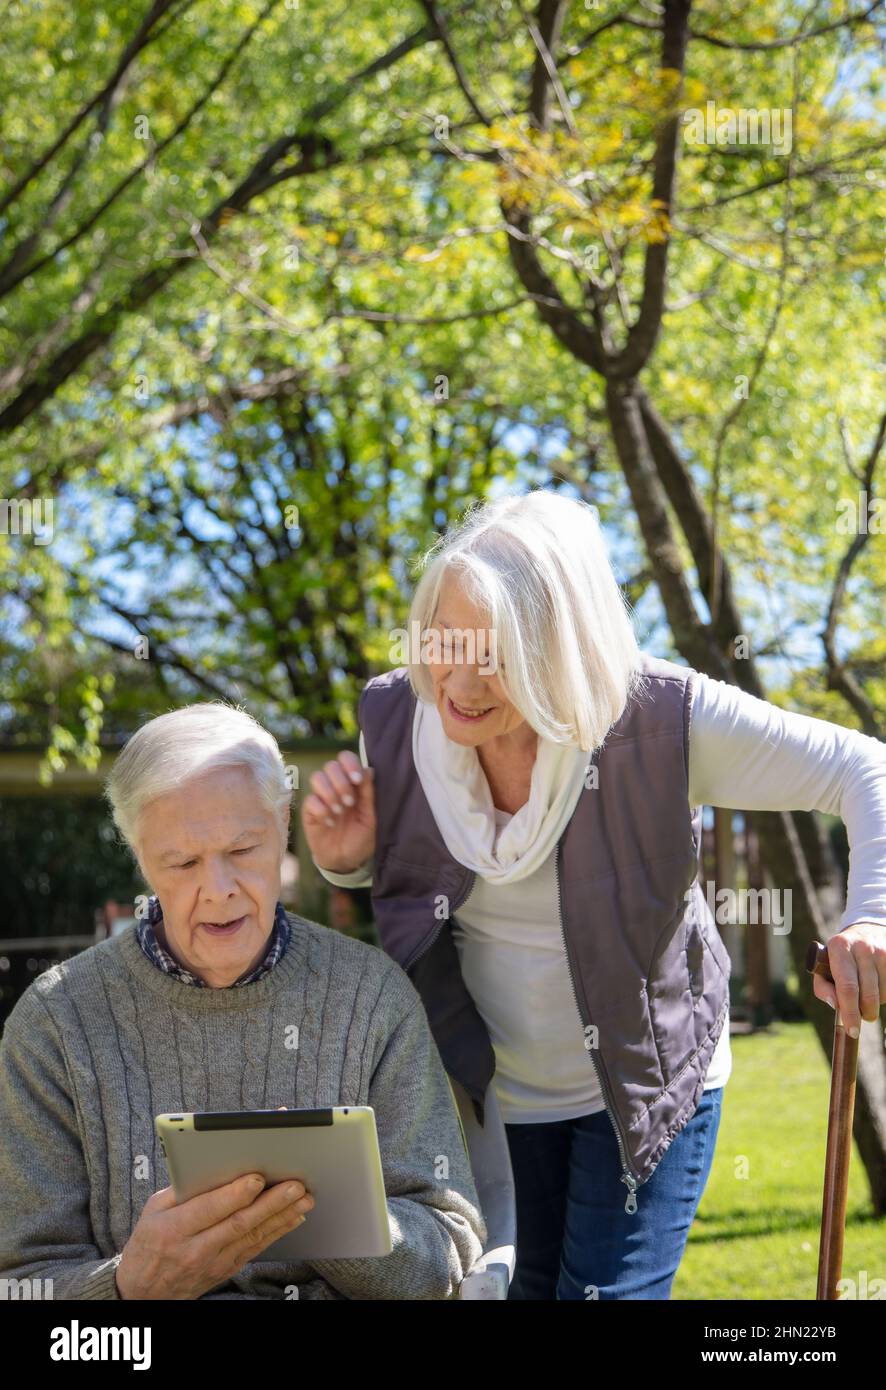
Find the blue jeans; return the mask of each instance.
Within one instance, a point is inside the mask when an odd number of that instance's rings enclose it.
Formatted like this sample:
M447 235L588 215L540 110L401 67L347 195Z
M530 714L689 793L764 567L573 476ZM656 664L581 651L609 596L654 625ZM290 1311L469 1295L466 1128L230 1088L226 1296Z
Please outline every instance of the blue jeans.
M705 1090L693 1116L671 1143L649 1180L636 1189L637 1211L631 1215L624 1210L629 1190L624 1183L616 1136L607 1111L560 1122L506 1124L516 1195L517 1247L515 1275L509 1294L509 1299L578 1300L667 1299L710 1171L720 1119L724 1087Z

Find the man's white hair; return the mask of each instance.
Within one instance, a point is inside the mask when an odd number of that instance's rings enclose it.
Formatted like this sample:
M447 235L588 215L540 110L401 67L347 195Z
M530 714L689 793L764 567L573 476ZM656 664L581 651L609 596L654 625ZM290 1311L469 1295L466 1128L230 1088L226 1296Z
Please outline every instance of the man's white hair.
M282 755L276 739L244 710L220 701L195 703L151 719L134 733L116 759L106 785L106 793L118 830L133 850L137 847L140 817L149 801L176 789L194 777L219 768L247 767L251 770L264 803L276 815L285 847L287 818L292 792L288 785Z
M642 684L641 655L630 617L630 608L611 567L595 507L549 491L537 490L469 507L457 529L436 541L419 562L423 570L410 608L408 631L424 634L433 624L444 575L450 573L482 612L495 636L499 679L508 698L540 736L593 752ZM418 698L434 701L432 678L425 662L412 650L408 664L410 685Z

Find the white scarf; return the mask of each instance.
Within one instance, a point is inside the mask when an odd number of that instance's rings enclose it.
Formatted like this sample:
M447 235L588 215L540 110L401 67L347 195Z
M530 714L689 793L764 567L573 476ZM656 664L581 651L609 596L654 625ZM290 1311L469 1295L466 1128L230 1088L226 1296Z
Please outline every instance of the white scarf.
M499 831L489 786L475 748L457 744L446 735L436 704L417 699L413 725L413 755L416 769L438 828L452 856L487 881L498 884L519 881L534 872L552 852L573 813L583 787L591 755L583 750L539 737L528 802Z

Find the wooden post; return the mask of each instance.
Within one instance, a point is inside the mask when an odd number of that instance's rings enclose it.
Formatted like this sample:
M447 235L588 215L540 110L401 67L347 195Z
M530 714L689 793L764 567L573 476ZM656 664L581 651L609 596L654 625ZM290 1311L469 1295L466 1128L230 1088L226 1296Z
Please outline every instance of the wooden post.
M732 819L733 811L715 806L714 815L715 878L717 892L724 888L734 891L736 884L734 842Z
M769 929L766 922L749 923L746 928L747 1000L753 1028L765 1027L771 1022L773 1014L769 965ZM744 838L747 868L748 887L752 890L761 890L765 886L757 836L745 814L745 833Z

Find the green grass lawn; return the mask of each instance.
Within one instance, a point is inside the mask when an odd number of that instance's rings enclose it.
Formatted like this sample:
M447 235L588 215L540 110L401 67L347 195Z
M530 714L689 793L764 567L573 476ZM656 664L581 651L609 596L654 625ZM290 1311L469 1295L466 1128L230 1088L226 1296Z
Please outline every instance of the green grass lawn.
M733 1070L724 1090L722 1115L712 1171L672 1290L673 1299L795 1300L815 1298L829 1087L829 1065L810 1025L778 1023L769 1034L732 1037ZM866 1269L868 1282L886 1277L886 1220L872 1217L865 1173L854 1148L850 1171L843 1277L859 1278L859 1272Z

